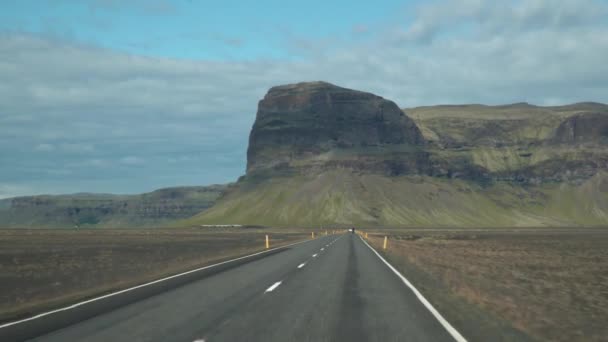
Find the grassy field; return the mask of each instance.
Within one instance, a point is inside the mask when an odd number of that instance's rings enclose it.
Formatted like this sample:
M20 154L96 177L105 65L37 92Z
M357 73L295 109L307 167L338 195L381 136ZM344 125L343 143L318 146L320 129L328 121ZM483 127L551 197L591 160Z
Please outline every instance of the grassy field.
M269 232L271 239L271 248L308 238L311 232L283 231L265 231L250 229L214 229L160 229L146 230L142 229L88 230L0 230L0 321L8 321L89 297L134 285L162 277L264 249L265 234Z
M368 239L375 248L381 250L384 234L389 236L388 249L381 252L412 281L425 296L471 341L499 340L510 341L533 340L568 341L604 341L608 335L608 267L608 229L583 230L531 229L526 230L474 230L396 230L370 234Z

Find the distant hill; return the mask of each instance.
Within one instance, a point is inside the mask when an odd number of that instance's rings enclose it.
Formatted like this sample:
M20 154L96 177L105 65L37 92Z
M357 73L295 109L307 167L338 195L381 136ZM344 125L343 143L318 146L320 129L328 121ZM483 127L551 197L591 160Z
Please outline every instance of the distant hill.
M380 226L593 226L608 225L608 105L596 103L581 103L564 106L543 107L522 103L501 106L467 105L440 106L399 109L395 103L372 94L339 87L323 81L273 87L260 102L249 140L247 173L211 208L182 224L221 223L314 226L330 224Z
M26 228L31 227L35 228L96 227L151 227L167 225L178 219L187 218L212 206L225 189L226 185L178 187L157 190L149 193L134 195L89 194L83 193L68 195L47 195L18 197L0 200L0 227Z

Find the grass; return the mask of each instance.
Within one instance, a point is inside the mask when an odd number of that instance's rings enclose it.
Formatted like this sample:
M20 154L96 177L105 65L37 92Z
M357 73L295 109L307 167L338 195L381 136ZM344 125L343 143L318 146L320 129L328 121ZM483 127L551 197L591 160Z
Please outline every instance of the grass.
M264 249L265 234L269 233L271 237L271 248L308 238L310 233L292 230L279 232L250 229L126 229L91 230L68 230L62 229L38 230L0 230L0 321L6 321L31 315L86 298L139 284L173 274L247 254Z
M552 116L564 118L575 115L584 111L606 111L608 106L604 104L575 104L563 106L538 106L523 104L519 104L491 106L476 104L469 104L467 105L450 105L428 106L409 108L404 109L408 116L416 120L427 120L439 118L483 119L484 120L501 120L524 119Z
M346 170L334 170L312 175L296 175L289 177L276 177L258 181L253 185L243 182L236 185L213 207L198 215L179 223L185 225L237 223L273 226L309 226L334 225L431 227L436 226L482 227L593 226L605 225L608 214L608 175L600 174L580 184L552 183L535 186L520 186L505 182L497 182L487 185L480 185L472 182L421 176L386 177L372 174L360 174Z
M608 334L608 326L604 323L608 313L608 273L605 266L608 261L608 229L581 230L565 229L561 230L547 228L523 230L516 229L495 231L481 230L395 230L382 233L370 234L369 239L374 247L381 251L383 236L389 235L389 249L383 252L456 327L471 340L515 341L528 340L569 341L603 341Z

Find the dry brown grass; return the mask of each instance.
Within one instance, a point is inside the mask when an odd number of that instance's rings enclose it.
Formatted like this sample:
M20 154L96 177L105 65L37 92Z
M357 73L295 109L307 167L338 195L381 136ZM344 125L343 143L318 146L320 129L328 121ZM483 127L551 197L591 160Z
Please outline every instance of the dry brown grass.
M258 251L264 249L265 232L256 230L232 229L213 230L191 229L152 230L134 229L115 230L0 230L0 321L11 320L106 292L131 286L172 274ZM289 232L271 232L271 248L307 238L311 234L293 230Z
M477 231L391 232L387 257L409 276L413 276L433 302L434 296L441 297L437 286L430 284L438 281L456 301L464 302L498 319L508 322L514 327L537 339L556 341L605 341L608 335L608 230L581 230L559 231L546 229L521 231ZM463 325L476 325L476 322L466 322L471 306L457 304L458 308L449 309L451 316ZM381 248L381 234L369 238L376 248ZM446 305L449 299L439 298L439 306ZM488 334L500 334L500 330L489 329ZM472 331L477 328L464 326L466 330ZM419 277L415 275L417 271L425 274Z

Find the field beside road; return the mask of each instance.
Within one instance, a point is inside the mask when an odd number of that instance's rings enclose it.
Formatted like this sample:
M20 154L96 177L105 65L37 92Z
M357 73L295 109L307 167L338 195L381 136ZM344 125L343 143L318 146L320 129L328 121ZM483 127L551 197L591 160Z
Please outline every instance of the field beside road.
M0 230L0 322L23 317L80 300L181 272L263 250L266 233L271 235L271 248L309 238L311 232L285 231L265 231L254 229L156 229L68 230Z
M585 230L528 229L524 230L391 230L370 232L368 241L407 277L436 307L451 322L471 340L499 340L498 335L502 336L502 340L601 341L608 337L608 267L608 230L595 229ZM387 251L382 250L383 239L385 235L389 237Z

